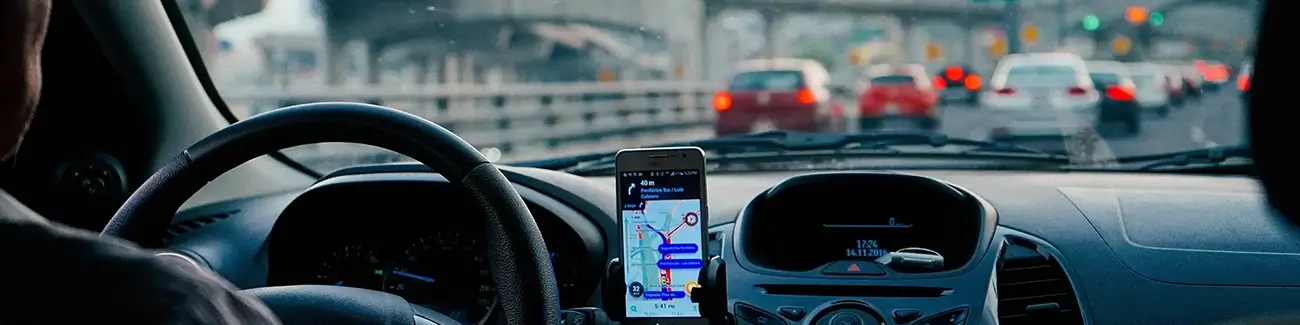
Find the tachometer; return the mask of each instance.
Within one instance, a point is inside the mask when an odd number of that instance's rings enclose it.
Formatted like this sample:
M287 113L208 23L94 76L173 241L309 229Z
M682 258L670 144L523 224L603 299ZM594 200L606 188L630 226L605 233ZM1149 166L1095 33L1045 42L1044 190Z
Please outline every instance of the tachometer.
M434 309L465 324L483 324L496 305L495 292L481 248L481 244L476 237L467 236L459 231L440 231L436 234L420 238L406 248L401 257L397 259L385 282L387 291L403 297L409 302Z
M377 290L383 287L384 266L378 253L365 245L354 244L343 246L332 251L322 264L316 275L317 283L321 284L345 286Z

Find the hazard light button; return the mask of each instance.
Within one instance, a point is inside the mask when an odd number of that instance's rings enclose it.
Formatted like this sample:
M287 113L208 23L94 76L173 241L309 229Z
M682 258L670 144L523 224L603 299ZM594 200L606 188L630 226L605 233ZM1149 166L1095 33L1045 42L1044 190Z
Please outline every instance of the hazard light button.
M826 275L845 275L868 276L876 276L885 275L886 273L878 264L872 261L840 261L835 262L823 269L822 273Z

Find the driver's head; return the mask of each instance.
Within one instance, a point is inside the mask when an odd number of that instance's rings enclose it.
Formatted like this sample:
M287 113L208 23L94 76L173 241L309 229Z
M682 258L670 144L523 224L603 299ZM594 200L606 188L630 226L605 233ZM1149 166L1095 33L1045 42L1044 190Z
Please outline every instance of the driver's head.
M8 158L17 150L34 114L41 88L40 56L46 32L50 12L51 0L0 0L0 158Z

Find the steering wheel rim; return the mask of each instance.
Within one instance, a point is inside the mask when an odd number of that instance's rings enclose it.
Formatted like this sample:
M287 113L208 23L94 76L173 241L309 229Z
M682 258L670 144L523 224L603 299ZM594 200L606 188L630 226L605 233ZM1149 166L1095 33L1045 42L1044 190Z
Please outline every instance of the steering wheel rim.
M161 247L161 236L170 224L176 211L208 182L250 160L272 152L300 145L327 142L344 142L370 145L401 153L438 171L448 180L462 187L487 217L484 223L489 267L506 323L511 325L560 324L558 291L545 246L538 227L522 199L502 173L467 142L433 122L399 110L368 104L332 102L298 105L275 110L237 122L210 135L192 145L153 174L127 199L101 232L101 236L114 236L135 242L145 247ZM366 291L351 299L337 299L341 303L364 309L391 308L391 301L359 297L376 292L363 289L322 289L317 286L290 286L247 291L263 299L278 314L276 302L332 295L346 295L349 290ZM326 309L345 309L350 306L322 306L313 311L329 313ZM411 318L398 318L397 323L411 323ZM286 323L293 324L286 315L279 315ZM366 323L383 323L373 319Z

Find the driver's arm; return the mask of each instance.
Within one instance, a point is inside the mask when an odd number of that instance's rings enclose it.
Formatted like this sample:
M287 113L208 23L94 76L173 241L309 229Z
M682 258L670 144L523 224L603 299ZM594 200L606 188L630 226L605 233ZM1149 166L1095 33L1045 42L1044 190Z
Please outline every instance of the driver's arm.
M96 234L47 222L24 207L6 193L0 192L0 284L0 296L4 296L5 306L0 308L0 324L171 324L188 325L209 324L242 325L279 324L278 320L259 300L238 294L231 284L183 259L157 257L126 242L100 237Z

